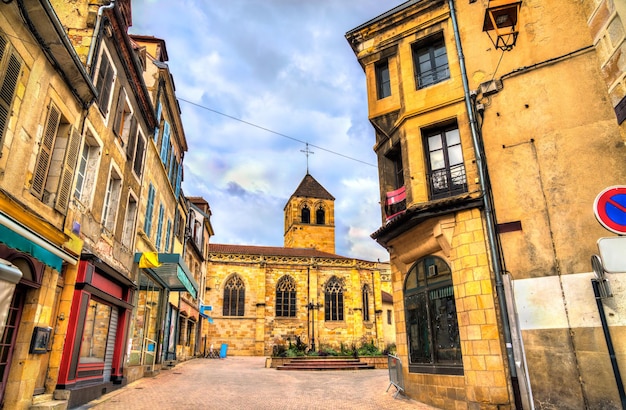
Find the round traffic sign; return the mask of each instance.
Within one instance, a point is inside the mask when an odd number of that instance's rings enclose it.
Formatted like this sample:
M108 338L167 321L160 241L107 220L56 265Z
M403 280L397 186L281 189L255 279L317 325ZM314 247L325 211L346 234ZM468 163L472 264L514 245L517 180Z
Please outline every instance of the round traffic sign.
M626 186L611 186L599 193L594 202L594 213L598 221L607 229L618 234L626 234Z

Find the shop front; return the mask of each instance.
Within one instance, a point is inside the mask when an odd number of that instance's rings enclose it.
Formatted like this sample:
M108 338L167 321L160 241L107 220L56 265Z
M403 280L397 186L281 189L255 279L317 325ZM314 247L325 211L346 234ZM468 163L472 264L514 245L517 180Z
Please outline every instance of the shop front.
M91 253L83 253L79 264L76 283L72 300L68 329L62 360L57 388L71 390L70 406L82 404L94 399L125 384L123 373L126 334L133 307L131 303L135 287L133 282Z
M179 310L178 306L172 305L169 301L170 292L188 292L196 297L198 290L198 285L179 254L152 253L148 259L144 253L137 253L134 258L138 268L138 287L135 299L135 310L132 322L127 377L133 380L159 371L165 362L175 360Z

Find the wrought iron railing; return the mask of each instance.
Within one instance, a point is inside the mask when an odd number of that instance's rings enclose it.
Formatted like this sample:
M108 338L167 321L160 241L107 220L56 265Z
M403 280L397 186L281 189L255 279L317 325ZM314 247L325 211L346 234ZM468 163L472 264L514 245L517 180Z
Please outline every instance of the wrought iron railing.
M431 199L438 199L453 196L467 191L467 180L464 164L460 164L449 168L434 171L427 175L430 187Z

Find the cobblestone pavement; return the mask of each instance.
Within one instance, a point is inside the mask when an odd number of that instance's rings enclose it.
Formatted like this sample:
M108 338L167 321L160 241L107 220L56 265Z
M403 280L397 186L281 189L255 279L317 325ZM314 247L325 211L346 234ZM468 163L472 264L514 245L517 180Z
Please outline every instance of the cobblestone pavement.
M85 405L79 409L111 410L172 409L180 410L213 409L360 409L436 409L400 395L394 398L395 390L393 386L386 392L389 382L387 369L348 371L281 371L265 367L265 357L229 357L225 359L195 359L181 363L172 369L163 371L155 377L141 379Z

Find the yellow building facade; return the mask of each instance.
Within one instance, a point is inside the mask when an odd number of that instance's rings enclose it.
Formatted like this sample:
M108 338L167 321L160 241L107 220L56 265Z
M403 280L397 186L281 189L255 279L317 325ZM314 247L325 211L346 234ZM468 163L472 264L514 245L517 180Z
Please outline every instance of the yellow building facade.
M382 225L372 236L390 251L399 356L403 363L407 395L441 408L619 408L618 383L611 368L591 284L593 275L589 261L599 237L612 236L594 219L593 200L605 187L622 183L626 172L622 109L624 68L617 57L624 48L623 6L613 2L490 1L486 2L408 1L345 34L365 73L370 120L375 129L381 191ZM615 341L623 332L624 305L617 294L604 302L611 314L610 330ZM621 359L624 349L620 342L616 347L620 368L626 365ZM620 290L623 280L615 274L610 279Z

